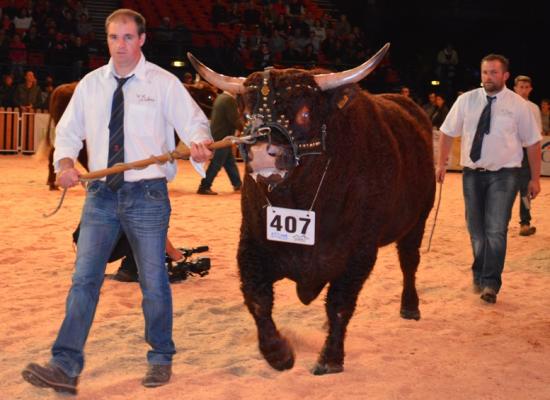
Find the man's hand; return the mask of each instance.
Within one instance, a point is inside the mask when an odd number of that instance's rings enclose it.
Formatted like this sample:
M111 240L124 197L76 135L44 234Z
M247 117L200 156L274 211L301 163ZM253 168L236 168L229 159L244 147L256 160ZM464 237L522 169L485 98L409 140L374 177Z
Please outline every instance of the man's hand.
M527 192L530 199L535 199L539 193L541 189L540 186L540 180L535 180L531 179L528 184L528 190Z
M60 170L57 175L56 182L57 185L65 189L75 186L81 182L79 178L81 174L78 170L73 167L70 167L65 169Z
M445 166L441 167L439 165L436 169L436 182L439 183L443 183L446 173L446 168Z
M205 140L205 141L197 143L192 142L190 151L191 153L191 157L195 162L202 163L212 158L212 151L206 146L213 142L210 140Z

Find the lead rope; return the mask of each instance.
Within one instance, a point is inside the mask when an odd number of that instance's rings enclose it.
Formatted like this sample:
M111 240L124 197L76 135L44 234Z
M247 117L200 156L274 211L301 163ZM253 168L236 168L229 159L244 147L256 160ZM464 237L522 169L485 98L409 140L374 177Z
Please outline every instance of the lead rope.
M330 163L331 161L330 157L327 161L322 177L320 182L313 200L310 208L309 211L312 211L313 208L319 193L327 171Z
M429 239L428 246L426 252L429 252L431 247L432 238L434 233L435 228L441 201L442 191L442 181L439 185L439 192L436 210L433 223L432 228Z
M313 208L319 193L325 177L330 163L332 159L329 158L324 169L323 174L322 176L315 195L311 205L308 211L312 211ZM268 206L271 207L272 205L267 196L267 194L265 194L267 205L262 208L264 208Z
M62 195L58 204L56 208L50 213L49 214L43 213L43 217L46 218L50 217L56 213L61 207L63 203L64 199L65 196L68 188L64 188L63 191Z

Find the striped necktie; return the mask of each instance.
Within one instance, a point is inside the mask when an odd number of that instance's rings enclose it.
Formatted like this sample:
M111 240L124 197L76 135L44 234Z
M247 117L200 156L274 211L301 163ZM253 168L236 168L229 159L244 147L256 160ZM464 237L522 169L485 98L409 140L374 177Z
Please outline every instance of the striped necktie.
M487 97L487 103L482 112L480 117L470 152L470 157L473 162L477 162L481 157L481 152L484 135L489 134L490 129L491 111L491 106L492 102L496 97L485 96Z
M114 77L117 81L118 85L113 95L110 121L109 124L109 149L107 166L110 167L114 166L115 164L124 163L124 97L122 89L123 85L134 75L129 76L131 77L121 78ZM107 176L107 184L112 191L117 191L124 181L124 172L119 173Z

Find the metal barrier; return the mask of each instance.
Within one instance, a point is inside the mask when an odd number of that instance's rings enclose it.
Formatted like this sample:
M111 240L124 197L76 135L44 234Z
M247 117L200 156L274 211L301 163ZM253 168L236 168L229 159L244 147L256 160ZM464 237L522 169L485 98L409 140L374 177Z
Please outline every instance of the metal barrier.
M35 112L27 112L19 113L18 109L5 108L0 108L0 153L6 154L13 153L34 154L41 139L45 137L50 114L42 113L40 109Z

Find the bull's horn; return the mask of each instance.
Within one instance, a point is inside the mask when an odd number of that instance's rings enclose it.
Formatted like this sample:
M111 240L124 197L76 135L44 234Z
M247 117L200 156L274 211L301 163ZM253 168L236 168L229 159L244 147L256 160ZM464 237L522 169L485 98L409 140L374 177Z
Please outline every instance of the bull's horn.
M198 73L207 81L216 87L222 90L235 94L243 93L245 89L243 84L246 78L242 77L236 77L226 76L218 73L209 68L202 63L189 52L188 51L187 55L191 63Z
M352 69L340 72L314 75L315 80L318 85L323 91L337 88L343 85L357 82L361 80L374 70L379 63L384 57L390 47L390 43L386 43L376 54L363 64Z

